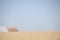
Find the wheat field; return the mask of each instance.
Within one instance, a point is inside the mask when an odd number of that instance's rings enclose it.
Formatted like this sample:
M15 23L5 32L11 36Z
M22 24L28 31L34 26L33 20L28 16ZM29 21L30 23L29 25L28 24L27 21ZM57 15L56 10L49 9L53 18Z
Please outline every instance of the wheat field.
M60 32L3 32L5 33L0 33L0 40L60 40Z

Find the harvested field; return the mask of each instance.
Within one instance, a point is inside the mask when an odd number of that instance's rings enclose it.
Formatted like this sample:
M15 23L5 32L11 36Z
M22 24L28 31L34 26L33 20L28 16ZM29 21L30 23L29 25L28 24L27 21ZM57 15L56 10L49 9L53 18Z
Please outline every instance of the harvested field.
M60 32L3 32L5 33L0 33L0 40L60 40Z

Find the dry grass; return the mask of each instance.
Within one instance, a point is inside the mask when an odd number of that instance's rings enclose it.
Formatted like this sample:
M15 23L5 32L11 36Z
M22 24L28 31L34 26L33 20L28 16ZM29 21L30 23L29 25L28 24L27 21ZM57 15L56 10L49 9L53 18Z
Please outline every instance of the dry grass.
M6 32L4 33L0 33L0 40L60 40L60 32Z

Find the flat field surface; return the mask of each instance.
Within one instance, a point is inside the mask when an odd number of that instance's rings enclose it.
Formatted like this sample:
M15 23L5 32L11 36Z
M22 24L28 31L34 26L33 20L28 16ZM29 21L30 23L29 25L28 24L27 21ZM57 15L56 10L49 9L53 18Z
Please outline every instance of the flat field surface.
M60 32L4 32L2 33L1 31L0 36L0 40L60 40Z

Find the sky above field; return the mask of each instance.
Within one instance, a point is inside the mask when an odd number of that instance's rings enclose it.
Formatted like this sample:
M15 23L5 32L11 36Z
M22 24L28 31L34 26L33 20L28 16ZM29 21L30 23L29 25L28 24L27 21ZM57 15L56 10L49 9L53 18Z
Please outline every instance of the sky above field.
M60 4L60 1L58 0L0 0L0 26L15 26L19 28L19 30L24 31L60 31L60 13L59 15L60 12L60 8L59 10L60 6L59 8Z

